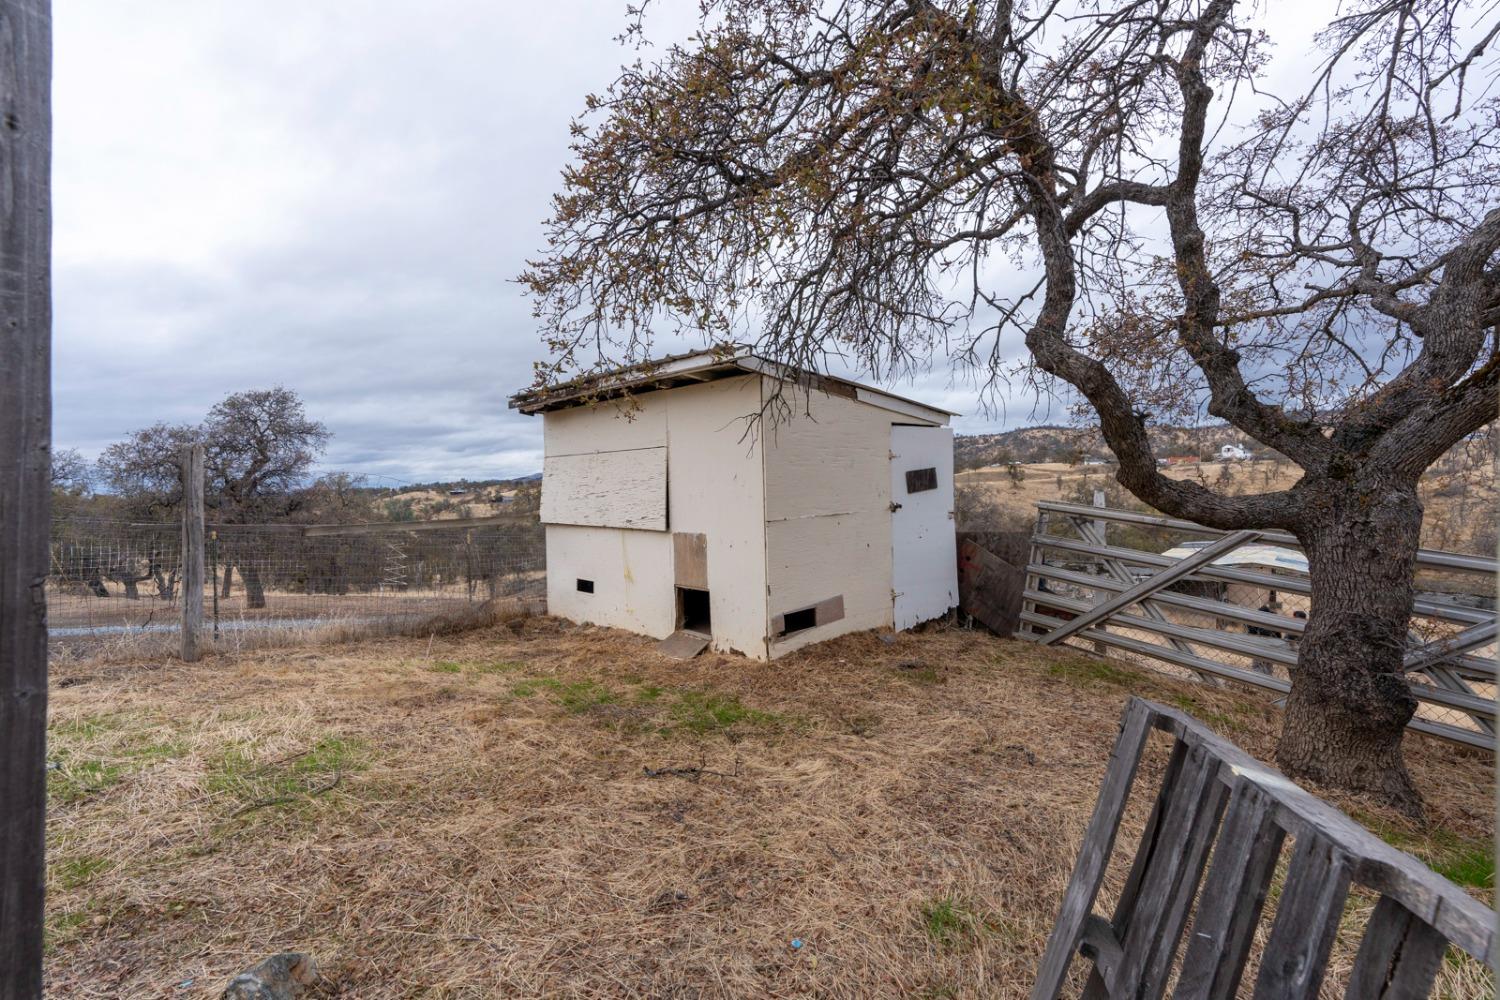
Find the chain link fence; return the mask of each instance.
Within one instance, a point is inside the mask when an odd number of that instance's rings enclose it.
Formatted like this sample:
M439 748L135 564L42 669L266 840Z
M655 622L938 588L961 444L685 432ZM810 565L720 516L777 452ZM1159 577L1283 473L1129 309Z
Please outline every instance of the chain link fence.
M467 617L477 621L498 607L539 609L545 597L545 549L543 528L533 519L511 517L348 525L208 524L202 641L227 650L420 629L426 622L446 627ZM68 658L165 654L179 645L182 565L180 523L128 523L83 516L54 520L47 592L50 645L54 656Z

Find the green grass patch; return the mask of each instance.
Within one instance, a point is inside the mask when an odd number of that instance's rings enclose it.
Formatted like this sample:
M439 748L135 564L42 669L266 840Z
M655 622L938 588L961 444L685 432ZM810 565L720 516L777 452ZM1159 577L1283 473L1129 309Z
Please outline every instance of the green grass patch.
M1394 826L1378 817L1356 809L1353 814L1356 820L1391 845L1416 856L1435 872L1461 886L1492 891L1495 886L1495 865L1492 845L1488 841L1464 839L1446 828L1434 827L1423 833L1416 833Z
M683 730L699 735L705 735L727 731L741 726L750 727L778 726L785 721L778 715L745 706L736 695L697 691L677 692L676 701L670 708L671 728Z
M43 929L44 948L48 953L60 946L67 944L79 936L82 928L89 918L89 913L85 910L62 912L49 912L46 917Z
M227 747L209 766L205 784L208 791L239 801L241 811L248 807L267 808L297 804L326 789L341 774L362 770L367 764L368 748L362 740L331 736L322 738L306 751L293 757L262 764L256 760L251 747L240 745Z
M1442 845L1428 863L1434 871L1455 883L1466 887L1492 890L1495 885L1495 859L1491 846L1485 843L1459 842Z
M975 937L978 922L973 914L957 900L947 897L924 902L919 911L922 929L933 943L946 950L970 944Z
M1048 665L1047 672L1050 677L1081 685L1132 686L1139 683L1139 677L1130 671L1118 667L1104 660L1079 657L1059 661Z
M118 713L57 722L49 726L48 743L49 762L48 793L54 802L74 803L106 790L121 782L129 774L160 762L180 758L189 753L188 743L173 734L164 734L160 725L149 719Z
M524 664L518 661L499 661L490 663L476 663L468 665L468 669L475 674L488 675L513 673L523 668Z
M428 669L432 672L453 674L457 674L463 672L463 666L457 662L447 661L439 661L431 665Z
M634 694L635 701L640 704L650 704L659 701L665 692L661 687L653 685L643 685L636 690Z
M512 686L510 692L513 696L523 698L530 698L543 691L558 691L565 685L555 678L547 677L525 679Z
M60 887L65 890L77 888L85 884L97 875L109 870L114 866L113 862L105 858L88 855L76 855L57 859L49 865L51 873Z
M50 798L63 803L76 803L118 784L126 772L122 765L96 760L81 760L74 762L62 761L57 768L48 774L48 793Z
M581 680L560 685L555 691L556 700L568 712L576 714L586 712L596 707L610 704L618 700L618 696L611 690L591 680Z
M1234 715L1207 707L1192 696L1177 693L1169 698L1173 704L1199 721L1221 730L1242 730L1245 724Z

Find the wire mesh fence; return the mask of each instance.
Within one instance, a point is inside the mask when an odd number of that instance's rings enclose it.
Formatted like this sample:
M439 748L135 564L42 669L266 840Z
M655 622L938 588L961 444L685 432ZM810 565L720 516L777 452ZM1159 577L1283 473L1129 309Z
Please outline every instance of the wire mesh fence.
M510 517L361 525L230 524L208 526L202 641L227 650L419 628L424 622L476 612L496 604L539 605L545 595L545 550L543 528L532 519ZM56 657L162 654L179 644L182 565L180 524L127 522L75 517L54 521L47 588L50 646Z
M1225 678L1267 690L1278 704L1288 690L1312 599L1305 558L1294 541L1274 533L1248 544L1233 545L1192 571L1088 622L1094 610L1192 558L1220 539L1224 533L1153 515L1063 503L1041 503L1028 566L1020 633L1038 638L1075 628L1059 641L1172 674L1221 683ZM1494 559L1425 550L1418 560L1417 598L1409 629L1408 678L1420 703L1411 727L1456 741L1487 747L1494 746L1496 677L1493 585Z

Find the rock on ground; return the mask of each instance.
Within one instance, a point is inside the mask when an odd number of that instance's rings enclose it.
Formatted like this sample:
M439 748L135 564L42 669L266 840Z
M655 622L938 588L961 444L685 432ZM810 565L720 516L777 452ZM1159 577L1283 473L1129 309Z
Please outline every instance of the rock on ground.
M293 1000L317 980L317 962L309 955L289 952L272 955L234 978L224 991L223 1000Z

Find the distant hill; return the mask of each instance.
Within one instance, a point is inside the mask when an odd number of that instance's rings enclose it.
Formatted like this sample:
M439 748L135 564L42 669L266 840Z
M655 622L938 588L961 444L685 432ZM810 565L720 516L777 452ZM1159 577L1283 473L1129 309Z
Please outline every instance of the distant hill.
M1076 463L1090 457L1114 460L1098 428L1083 428L1054 425L1041 425L992 434L955 435L955 466L960 470L1013 463L1030 464L1050 462ZM1271 453L1238 430L1226 424L1199 427L1164 426L1149 428L1153 446L1159 458L1181 455L1208 458L1226 444L1239 444L1252 453L1272 457Z

